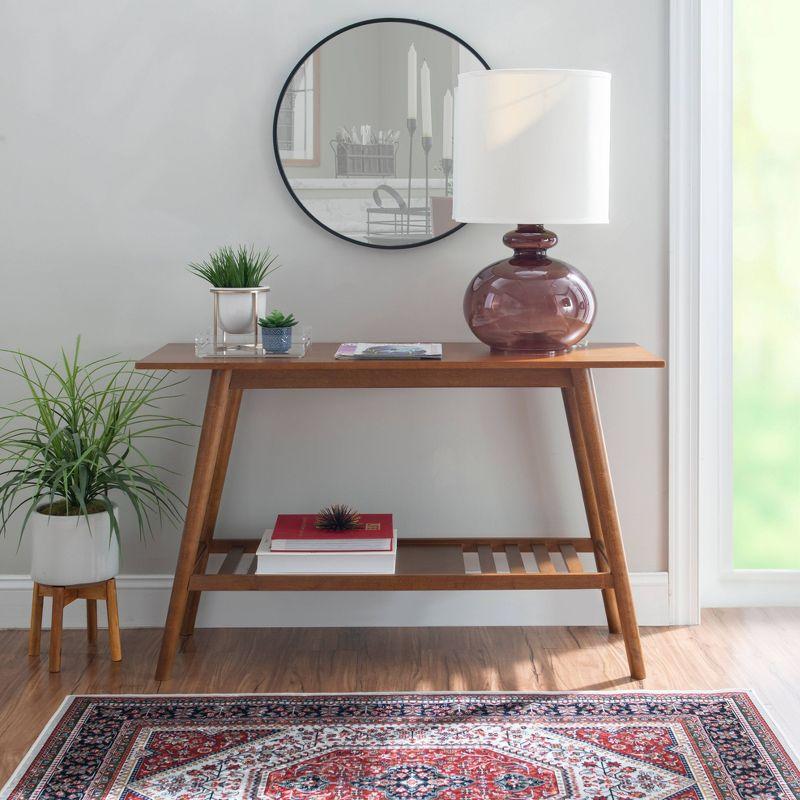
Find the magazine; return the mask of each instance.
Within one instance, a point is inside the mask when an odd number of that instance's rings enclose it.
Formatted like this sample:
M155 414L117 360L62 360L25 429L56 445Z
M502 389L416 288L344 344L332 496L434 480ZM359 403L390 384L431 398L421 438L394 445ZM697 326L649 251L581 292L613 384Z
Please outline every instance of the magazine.
M340 345L335 355L336 359L364 360L375 359L402 360L442 359L442 345L438 343L360 343L344 343Z

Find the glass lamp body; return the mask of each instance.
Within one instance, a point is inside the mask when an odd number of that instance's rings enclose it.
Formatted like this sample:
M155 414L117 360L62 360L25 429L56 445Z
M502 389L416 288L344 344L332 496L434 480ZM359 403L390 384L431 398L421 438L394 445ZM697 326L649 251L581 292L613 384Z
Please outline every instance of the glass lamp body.
M472 280L466 290L463 307L466 320L474 335L497 352L522 352L545 355L567 352L584 338L590 329L596 313L596 300L591 284L581 272L567 263L549 256L547 250L558 242L556 235L539 225L522 225L504 235L503 242L514 250L514 255L484 267Z

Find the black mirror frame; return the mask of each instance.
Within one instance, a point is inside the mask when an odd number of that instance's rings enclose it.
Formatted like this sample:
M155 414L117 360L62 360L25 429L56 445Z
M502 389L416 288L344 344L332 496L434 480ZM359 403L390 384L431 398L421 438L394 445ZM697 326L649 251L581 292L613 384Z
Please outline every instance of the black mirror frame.
M292 198L306 215L319 226L340 239L356 245L381 250L401 250L423 246L442 240L464 227L465 223L460 223L444 233L424 241L397 245L382 245L359 241L342 234L326 225L312 214L299 199L292 188L283 167L278 148L277 131L279 110L292 79L300 67L323 45L331 39L352 29L371 24L391 22L419 25L439 32L449 37L465 48L488 70L490 66L475 49L458 36L443 28L434 24L408 18L394 17L383 17L370 19L354 23L337 30L319 41L305 53L290 72L278 96L274 112L272 133L274 154L281 179Z

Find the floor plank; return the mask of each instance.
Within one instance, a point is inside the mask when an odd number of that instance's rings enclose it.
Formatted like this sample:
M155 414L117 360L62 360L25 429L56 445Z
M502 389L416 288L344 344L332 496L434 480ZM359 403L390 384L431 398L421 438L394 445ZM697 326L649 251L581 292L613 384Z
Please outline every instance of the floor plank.
M621 637L608 635L602 628L513 628L509 627L348 629L200 629L177 656L173 679L160 683L152 678L160 640L159 630L123 630L123 662L114 664L108 660L106 631L100 631L96 647L87 645L85 631L65 630L61 673L53 675L46 670L49 634L44 632L40 657L28 658L26 631L0 631L0 786L5 781L67 693L271 692L536 690L695 689L752 688L796 752L800 746L800 609L714 609L704 612L701 627L642 629L649 676L644 682L629 682Z

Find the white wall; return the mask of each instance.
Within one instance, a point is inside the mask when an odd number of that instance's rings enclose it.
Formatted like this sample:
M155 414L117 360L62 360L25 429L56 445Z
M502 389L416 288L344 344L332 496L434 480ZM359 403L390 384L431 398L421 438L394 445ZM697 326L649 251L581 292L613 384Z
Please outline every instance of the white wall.
M112 352L141 356L167 341L187 341L208 325L209 293L183 266L222 243L270 244L286 266L272 280L274 302L313 326L317 340L468 339L460 303L467 281L480 267L503 254L502 227L473 225L434 245L402 252L379 252L340 241L309 221L283 188L270 145L273 106L283 81L302 53L324 34L356 20L398 13L397 4L378 0L262 2L129 2L102 0L69 3L0 1L0 342L48 357L82 333L87 355ZM364 510L393 511L402 534L571 533L585 529L558 393L538 390L392 391L251 392L245 399L219 529L230 535L255 535L279 513L313 509L332 501L347 501ZM611 225L561 228L558 254L590 274L600 303L593 341L636 341L665 356L667 343L667 0L407 0L402 13L449 28L476 48L493 67L538 66L594 68L613 72ZM598 389L631 569L649 573L666 570L666 375L649 371L599 374ZM174 566L178 534L166 529L144 547L130 528L125 535L124 573L165 574ZM12 528L0 546L0 574L26 573L29 549ZM200 420L206 379L190 377L176 410ZM193 452L187 448L169 461L185 475L176 486L186 492ZM339 599L342 618L366 601L358 596ZM2 377L0 400L14 399L21 388ZM296 598L313 622L315 595ZM249 598L252 608L269 607L268 597Z

